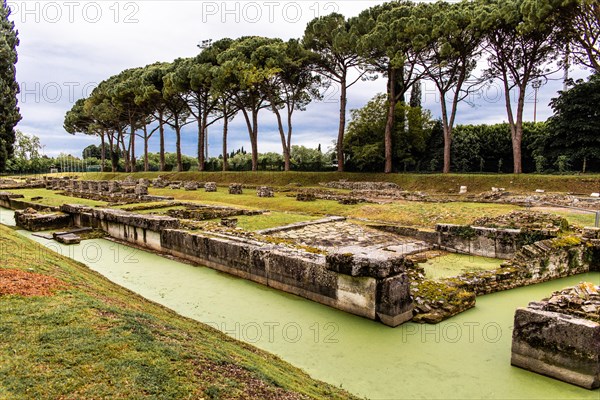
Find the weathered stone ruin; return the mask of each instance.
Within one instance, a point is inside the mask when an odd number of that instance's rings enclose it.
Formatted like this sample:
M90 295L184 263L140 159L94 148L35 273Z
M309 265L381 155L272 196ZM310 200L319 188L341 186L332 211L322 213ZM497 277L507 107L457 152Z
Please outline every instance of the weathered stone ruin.
M165 179L161 176L158 177L152 180L152 186L156 188L163 188L167 187L170 183L169 181Z
M204 186L205 190L205 192L217 192L217 184L214 182L206 182Z
M108 184L108 193L119 193L121 190L121 186L119 182L117 181L109 181Z
M70 226L71 220L70 215L59 212L41 212L32 208L28 208L23 210L15 210L15 221L17 226L33 232L37 232L45 230L60 229Z
M363 200L359 198L355 198L349 197L347 198L345 198L338 200L338 203L344 205L355 205L359 203L363 202Z
M409 290L409 283L403 259L381 260L350 256L342 254L330 257L282 244L213 232L211 233L182 231L179 219L165 216L136 214L121 210L96 208L77 205L62 205L61 210L74 226L100 229L117 239L214 268L238 276L367 318L378 320L387 325L396 326L412 318L412 301Z
M512 346L511 364L538 373L589 389L600 388L600 287L590 283L581 283L574 287L555 292L550 297L539 302L532 302L525 308L520 308L515 312Z
M186 209L172 209L167 211L168 215L175 218L186 219L201 221L221 218L225 218L243 215L259 215L264 213L266 211L260 210L250 210L239 208L223 206L216 206L196 204L186 203L185 205Z
M296 195L296 200L299 201L307 202L310 201L316 201L316 198L314 194L312 193L305 192L301 192Z
M330 188L336 189L357 190L369 191L390 190L402 190L397 184L389 182L351 182L344 180L338 180L340 181L329 182L320 185Z
M259 186L257 189L257 196L260 197L274 197L274 191L272 187L264 186Z
M229 185L229 194L234 195L239 195L243 194L243 185L238 183L233 183Z
M237 227L238 219L236 218L222 218L220 222L221 225L230 228L235 228Z
M197 190L199 186L198 182L192 181L186 181L184 184L184 190L189 191L195 191Z
M144 185L140 183L135 186L135 195L139 197L143 196L148 195L148 186Z
M148 194L149 179L143 179L135 180L131 178L123 181L109 180L87 180L83 181L71 179L48 179L45 181L47 190L59 190L70 196L112 202L124 202L153 201L172 200L174 197L156 196L152 196Z

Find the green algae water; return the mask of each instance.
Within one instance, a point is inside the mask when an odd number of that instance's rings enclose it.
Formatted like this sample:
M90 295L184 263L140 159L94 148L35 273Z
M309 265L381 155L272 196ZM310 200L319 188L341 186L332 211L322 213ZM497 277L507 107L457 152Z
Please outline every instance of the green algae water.
M0 207L0 224L2 224L8 226L14 226L16 225L14 217L14 211L10 210Z
M428 279L438 280L459 275L464 273L485 270L492 270L498 268L506 260L492 258L454 253L450 253L442 256L432 258L419 265L425 269L425 274Z
M529 301L541 299L551 292L584 280L599 283L600 273L590 273L477 298L477 307L438 325L421 325L409 323L393 328L288 294L206 268L193 266L101 239L85 241L78 245L68 247L19 231L24 235L43 244L49 248L86 264L112 281L166 306L185 316L196 319L221 330L231 336L266 350L305 370L313 377L344 388L357 395L375 399L595 399L599 398L599 390L590 391L510 366L511 329L515 308L527 305Z

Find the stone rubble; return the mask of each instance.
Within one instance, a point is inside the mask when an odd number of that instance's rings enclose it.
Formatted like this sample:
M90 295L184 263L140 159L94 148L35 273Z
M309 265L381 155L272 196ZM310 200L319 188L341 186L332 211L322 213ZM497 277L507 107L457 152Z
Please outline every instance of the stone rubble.
M229 194L232 195L239 195L243 194L243 185L238 183L233 183L229 185Z
M377 191L378 190L401 190L397 184L389 182L352 182L344 180L340 180L332 182L322 183L320 185L330 188L338 189L355 190Z
M582 282L572 287L568 288L552 293L549 298L543 299L539 306L542 310L555 312L574 316L586 319L600 323L600 287L588 282Z
M312 201L316 201L316 198L314 194L312 193L305 192L301 192L296 195L296 200L298 201L307 202Z
M261 186L257 188L257 196L260 197L274 197L274 190L272 187L266 186Z
M186 181L184 184L184 189L187 191L195 191L198 189L199 185L199 183L194 181Z

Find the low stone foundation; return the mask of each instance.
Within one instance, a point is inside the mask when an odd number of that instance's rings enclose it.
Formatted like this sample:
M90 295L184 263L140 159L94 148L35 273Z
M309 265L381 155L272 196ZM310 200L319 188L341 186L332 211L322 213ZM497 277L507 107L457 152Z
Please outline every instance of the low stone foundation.
M502 228L482 227L466 225L442 224L436 224L436 230L439 234L438 245L441 249L453 250L462 253L494 258L509 259L523 246L541 240L556 237L559 233L557 229L538 229L534 230Z
M274 192L273 188L266 186L261 186L257 188L257 196L260 197L274 197Z
M233 183L229 185L229 194L236 195L244 194L243 193L243 188L242 184L234 183Z
M397 184L389 182L354 182L342 180L337 181L329 182L320 185L330 188L338 189L357 190L369 191L380 190L400 190L400 188Z
M58 212L44 213L29 208L24 210L16 210L14 214L15 220L17 226L33 232L37 232L46 230L61 229L68 227L71 223L71 219L70 215Z
M316 198L314 194L310 193L298 193L296 196L296 200L299 201L307 202L310 201L316 201Z
M552 297L541 302L530 303L527 308L518 308L515 314L513 334L511 364L538 373L589 389L600 388L600 323L581 316L581 312L573 313L567 303L586 303L590 314L597 316L600 303L599 287L587 283L556 293ZM557 297L566 298L566 303L563 307L557 306Z
M403 258L382 261L340 255L328 258L323 255L288 246L212 232L191 232L179 229L179 219L163 216L135 214L121 210L95 208L78 205L63 205L60 209L71 217L73 225L100 228L114 238L181 258L313 300L338 309L378 321L390 326L396 326L411 319L413 306L406 269Z
M170 217L200 221L238 216L247 216L263 214L266 211L260 210L250 210L239 208L223 206L217 206L201 205L189 203L185 203L186 209L183 210L177 209L168 210L167 213Z

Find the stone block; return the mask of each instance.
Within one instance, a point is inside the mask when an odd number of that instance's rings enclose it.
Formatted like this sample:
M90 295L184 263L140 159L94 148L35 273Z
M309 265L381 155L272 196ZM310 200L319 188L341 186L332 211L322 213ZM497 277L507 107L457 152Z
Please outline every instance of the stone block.
M135 188L135 192L134 192L136 196L143 196L148 195L148 186L140 184L137 184Z
M536 309L535 305L529 307L517 309L515 314L512 344L511 364L519 367L589 389L594 389L600 387L600 324L586 319L577 318L564 314Z
M274 191L272 187L265 186L261 186L257 188L257 196L260 197L274 197Z
M55 232L53 235L54 240L55 240L60 243L69 245L74 244L79 244L81 241L81 237L77 235L72 233L62 232Z
M24 210L15 210L15 219L16 225L30 231L35 232L48 230L65 228L71 224L71 219L70 215L59 213L39 213L31 209Z
M235 228L237 227L238 219L236 218L222 218L220 223L223 226L231 228Z
M233 183L229 185L229 194L234 195L239 195L243 194L243 188L242 184L237 183Z
M198 189L198 183L194 181L186 181L184 184L184 189L187 191L194 191Z
M206 182L204 186L205 190L205 192L216 192L217 190L217 186L215 182Z
M109 193L113 193L120 192L121 190L121 186L120 182L112 180L108 182L108 191Z
M393 327L397 326L412 319L414 306L410 291L410 281L406 273L378 281L377 291L376 310L377 316L380 321L386 325Z
M312 193L298 193L296 197L297 202L298 201L302 201L306 202L311 201L315 201L316 199L315 195Z
M584 227L583 233L583 237L589 239L600 239L600 228L592 227Z

